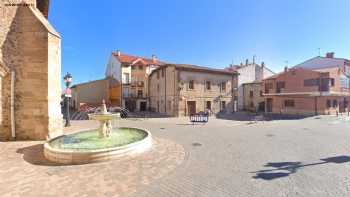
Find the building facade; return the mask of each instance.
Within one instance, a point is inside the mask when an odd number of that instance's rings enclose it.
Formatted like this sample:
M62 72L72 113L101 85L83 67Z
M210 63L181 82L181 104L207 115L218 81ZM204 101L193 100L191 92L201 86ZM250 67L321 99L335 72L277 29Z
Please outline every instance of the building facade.
M191 65L167 64L156 69L152 72L149 78L149 100L151 110L170 116L186 116L200 112L208 111L214 114L221 112L234 112L234 107L235 99L237 99L237 73L228 71L221 69L215 69Z
M0 139L41 140L57 136L62 134L62 117L60 108L61 80L61 40L60 36L50 24L45 17L48 13L48 1L42 1L38 6L35 0L5 0L0 2L0 74L1 88L0 96L1 100L0 113Z
M102 100L106 100L105 101L108 106L119 106L120 102L120 82L114 79L110 78L107 78L88 82L79 84L72 86L72 102L71 104L74 109L78 110L81 106L86 104L90 106L101 106Z
M251 64L247 59L245 64L236 65L232 65L225 69L231 71L235 71L239 73L238 80L238 110L245 110L245 105L248 101L244 101L244 89L243 84L251 83L260 82L264 79L271 76L275 74L275 73L268 68L266 67L264 62L261 63L261 65L256 64L254 60Z
M263 94L262 88L263 84L262 82L254 82L250 83L246 83L242 84L243 92L243 108L245 111L256 112L264 112L265 110L265 100Z
M113 52L109 60L106 71L106 76L111 77L121 82L121 105L126 108L130 111L145 111L149 109L148 78L152 71L165 63L160 61L153 55L151 59L141 57L123 54L119 51L116 52Z
M334 54L330 53L325 57L316 57L306 61L290 69L286 68L284 72L263 80L264 87L265 107L266 112L270 113L289 114L304 115L333 114L347 112L349 107L350 91L349 92L350 82L349 78L350 70L350 61L345 59L334 58Z

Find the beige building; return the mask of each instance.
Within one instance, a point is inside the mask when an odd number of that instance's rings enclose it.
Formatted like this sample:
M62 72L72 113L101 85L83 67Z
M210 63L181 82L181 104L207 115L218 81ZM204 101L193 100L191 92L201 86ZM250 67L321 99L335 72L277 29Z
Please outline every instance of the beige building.
M88 104L88 105L97 106L101 105L103 99L107 105L115 106L119 106L120 102L120 83L112 78L105 78L107 79L102 79L88 82L79 84L72 86L72 107L77 110L79 109L81 105Z
M150 108L151 110L171 116L184 116L208 110L215 114L219 112L233 112L237 97L237 73L220 69L216 69L191 65L167 64L156 69L150 74L149 81Z
M264 112L265 105L263 93L262 89L263 85L262 82L253 82L251 83L246 83L242 84L243 93L242 98L243 96L243 104L244 108L242 108L246 111L257 112Z
M61 80L61 40L60 36L50 24L45 17L48 13L48 0L41 0L39 10L35 0L2 0L0 3L0 83L0 140L15 139L21 139L42 140L60 135L62 131L62 117L60 108Z

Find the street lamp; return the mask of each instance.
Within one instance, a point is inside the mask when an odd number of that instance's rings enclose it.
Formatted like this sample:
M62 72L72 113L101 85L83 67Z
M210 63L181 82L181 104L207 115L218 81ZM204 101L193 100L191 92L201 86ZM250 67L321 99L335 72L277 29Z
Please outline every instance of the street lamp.
M71 89L69 87L72 81L72 75L69 73L67 73L64 77L64 82L66 86L64 97L65 96L64 100L65 98L66 114L66 120L65 127L69 127L70 125L70 101L69 103L71 96Z

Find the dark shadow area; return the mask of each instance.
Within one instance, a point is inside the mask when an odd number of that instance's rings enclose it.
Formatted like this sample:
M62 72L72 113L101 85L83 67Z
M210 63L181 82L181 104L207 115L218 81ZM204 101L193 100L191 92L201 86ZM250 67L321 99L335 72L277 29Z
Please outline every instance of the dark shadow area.
M262 121L284 120L299 120L307 118L312 116L293 115L281 114L275 114L257 113L241 112L237 112L235 113L228 114L226 113L220 113L216 114L216 118L221 119L229 120L242 121L253 121L257 122Z
M44 153L44 148L43 144L39 144L19 149L18 148L16 152L23 155L23 159L27 162L34 165L47 166L67 166L67 165L55 163L50 161L45 158Z
M331 163L336 164L342 164L350 162L350 156L341 155L341 156L332 157L321 159L319 159L323 162L319 162L307 164L303 164L300 162L273 162L267 163L264 167L272 168L273 169L261 170L256 172L252 172L256 174L253 178L256 179L271 180L279 178L287 177L291 174L296 173L299 169L313 166L318 165L323 165Z

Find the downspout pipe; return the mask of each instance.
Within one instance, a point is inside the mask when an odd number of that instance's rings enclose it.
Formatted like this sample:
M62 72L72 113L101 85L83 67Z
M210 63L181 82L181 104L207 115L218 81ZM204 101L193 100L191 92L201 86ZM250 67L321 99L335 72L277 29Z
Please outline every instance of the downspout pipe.
M13 69L11 72L11 92L10 97L11 101L10 106L11 124L11 136L14 141L16 139L16 135L15 114L15 81L16 77L15 72Z

